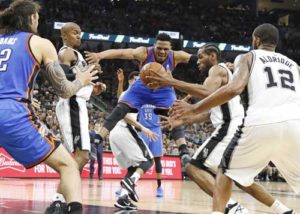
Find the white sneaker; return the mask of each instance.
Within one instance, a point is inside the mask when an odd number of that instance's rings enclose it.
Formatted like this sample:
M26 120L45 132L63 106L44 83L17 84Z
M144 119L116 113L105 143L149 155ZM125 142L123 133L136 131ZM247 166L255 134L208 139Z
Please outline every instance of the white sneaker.
M238 203L234 203L236 204L231 204L227 205L227 206L224 213L227 214L248 214L249 212L250 211Z

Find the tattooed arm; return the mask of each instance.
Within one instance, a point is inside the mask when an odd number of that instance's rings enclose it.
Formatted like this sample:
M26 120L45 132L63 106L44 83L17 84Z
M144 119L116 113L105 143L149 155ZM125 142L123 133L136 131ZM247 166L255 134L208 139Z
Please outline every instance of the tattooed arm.
M62 97L63 98L68 98L75 94L79 89L83 87L83 83L78 79L76 79L73 81L68 81L63 70L59 64L58 61L54 61L49 63L46 65L46 75L48 79L51 83L58 96Z
M90 66L86 68L82 71L78 71L76 75L76 79L73 81L68 81L62 68L59 64L58 59L57 53L52 43L49 40L33 35L30 41L30 46L33 54L39 63L44 63L46 70L46 75L53 86L54 89L58 95L63 98L68 98L75 94L78 90L84 86L90 84L94 84L91 82L99 77L94 76L99 72L97 71L93 71L94 66Z

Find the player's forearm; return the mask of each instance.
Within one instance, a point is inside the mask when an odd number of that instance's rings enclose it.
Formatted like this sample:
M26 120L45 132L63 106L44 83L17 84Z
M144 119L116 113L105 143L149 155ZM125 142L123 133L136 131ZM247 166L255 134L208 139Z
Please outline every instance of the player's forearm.
M177 89L181 91L196 97L202 97L200 98L206 97L212 93L207 88L202 85L197 84L189 83L182 81L174 79L170 81L170 86L172 86Z
M183 117L181 118L184 124L189 125L196 123L198 123L206 121L210 120L209 119L209 115L211 115L207 112L205 112L200 114L189 116Z
M103 59L130 59L128 60L134 59L133 55L131 54L129 49L118 49L114 50L108 50L98 53L98 57L102 60Z
M54 61L47 64L46 65L46 74L48 78L57 94L59 96L63 98L68 98L74 95L79 89L83 87L83 84L77 79L76 78L73 82L67 80L66 76L58 61Z
M222 105L223 104L227 102L240 93L240 91L236 90L236 86L235 86L232 84L228 84L220 88L215 92L206 98L195 104L194 103L194 108L192 109L192 113L195 115L208 110L216 106Z
M141 130L143 130L141 129L145 127L133 118L128 115L127 114L124 118L125 121L130 125L134 126L136 129Z

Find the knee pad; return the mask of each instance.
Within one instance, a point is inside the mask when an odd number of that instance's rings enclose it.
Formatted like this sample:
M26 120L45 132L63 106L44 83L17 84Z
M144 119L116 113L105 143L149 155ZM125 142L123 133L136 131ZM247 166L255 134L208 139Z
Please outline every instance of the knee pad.
M171 138L176 141L177 140L181 138L185 138L185 136L184 127L182 126L181 126L174 128L171 132Z
M138 168L136 167L130 166L127 170L127 172L125 176L125 178L130 178L136 170Z
M147 161L144 161L137 167L140 168L145 172L149 170L152 166L153 164L153 160L151 159Z
M124 118L127 113L131 111L131 108L127 105L123 103L119 103L113 110L106 120L105 121L103 127L104 127L108 130L111 131L120 120Z
M162 173L162 169L161 158L159 157L155 157L154 159L155 163L155 167L156 173Z

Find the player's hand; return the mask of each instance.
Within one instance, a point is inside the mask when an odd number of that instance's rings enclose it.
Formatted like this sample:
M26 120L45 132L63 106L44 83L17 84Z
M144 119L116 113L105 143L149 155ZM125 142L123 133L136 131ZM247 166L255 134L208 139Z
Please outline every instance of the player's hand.
M77 66L75 69L76 69L76 79L78 79L81 83L83 86L91 84L92 85L96 85L93 82L93 81L98 79L98 76L96 76L99 72L99 71L94 69L95 67L95 65L89 65L80 71Z
M99 63L95 63L92 65L96 65L95 66L94 70L98 70L100 75L101 74L103 73L101 65Z
M119 68L117 71L117 77L119 82L124 82L124 73L123 69Z
M101 82L96 82L93 89L93 93L91 93L95 96L99 95L104 92L105 92L107 87L105 86L107 85Z
M146 136L149 140L150 138L150 141L156 141L158 137L156 133L153 132L149 129L145 127L142 127L141 130Z
M173 77L171 73L171 72L167 66L167 72L163 73L159 73L159 72L153 70L153 72L157 75L150 76L146 76L146 80L147 78L150 82L146 85L148 86L155 89L166 86L172 86L172 83Z
M88 64L94 64L99 63L99 62L101 59L100 54L98 53L86 51L84 51L86 62L87 60Z
M175 128L179 126L183 125L183 120L179 119L175 119L174 117L168 117L160 115L160 120L161 118L160 124L162 128L166 128L170 130L170 131Z
M171 109L171 114L169 115L175 119L177 119L181 117L186 116L193 115L194 113L194 105L188 103L182 100L177 100L173 105Z

